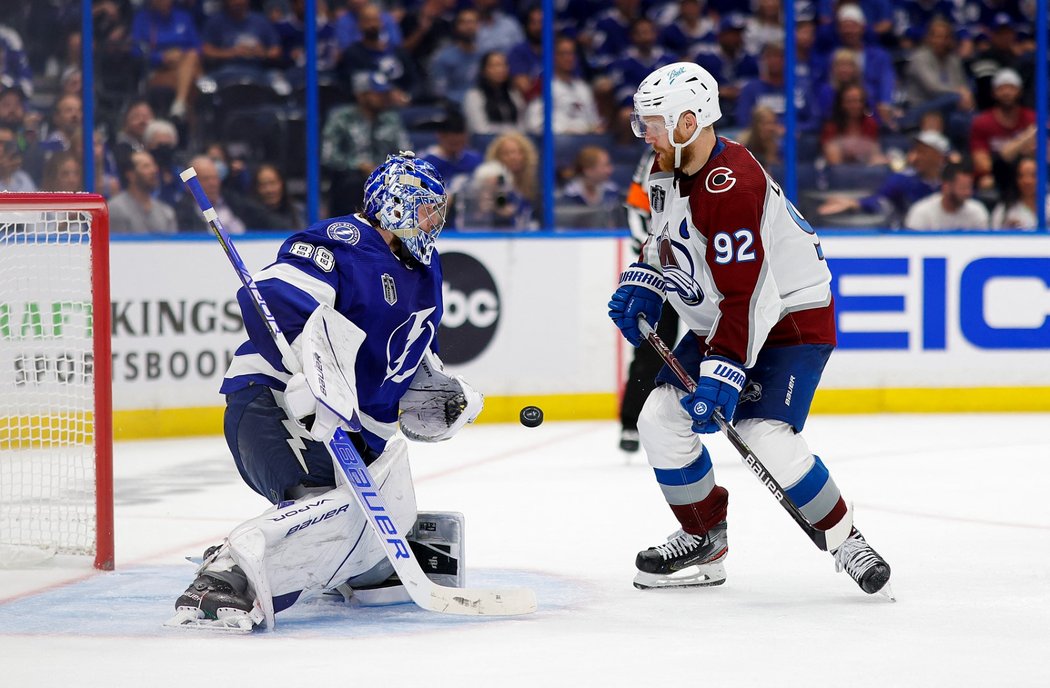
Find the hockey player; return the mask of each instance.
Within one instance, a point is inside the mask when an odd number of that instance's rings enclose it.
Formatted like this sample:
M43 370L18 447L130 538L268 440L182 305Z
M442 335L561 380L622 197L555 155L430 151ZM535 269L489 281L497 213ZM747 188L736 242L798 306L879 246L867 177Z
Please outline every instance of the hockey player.
M656 158L648 183L652 230L641 260L625 270L609 305L611 318L634 347L640 344L639 316L655 327L666 298L689 329L674 351L698 384L690 394L667 368L662 369L639 417L640 439L664 495L681 526L665 543L638 553L635 585L640 588L719 585L726 580L728 490L716 484L704 435L719 430L713 417L716 408L729 420L812 525L821 530L852 524L852 514L820 457L811 452L801 433L821 374L836 341L829 271L814 231L752 155L740 144L716 136L713 126L720 118L718 84L706 70L692 63L677 63L655 70L640 85L634 97L633 131L653 148ZM887 585L891 569L855 528L847 528L848 537L832 551L837 570L845 570L867 594L878 592Z
M418 518L405 441L396 432L418 441L438 441L449 438L481 412L483 397L460 378L443 373L435 338L442 313L442 272L434 243L444 224L447 193L434 166L407 153L391 156L369 176L364 189L364 209L358 214L325 220L285 240L275 262L254 275L255 282L297 357L314 311L331 313L326 305L348 321L348 347L337 352L357 402L351 413L362 429L350 436L386 500L399 532L409 532ZM346 485L337 486L337 473L324 443L344 421L314 397L302 373L291 375L248 293L242 288L237 295L249 339L237 351L220 389L227 399L224 426L226 439L242 479L275 506L234 529L221 546L208 549L196 579L176 603L177 614L168 624L247 631L263 622L272 627L274 615L294 603L336 589L348 596L361 589L385 585L393 571L382 546Z

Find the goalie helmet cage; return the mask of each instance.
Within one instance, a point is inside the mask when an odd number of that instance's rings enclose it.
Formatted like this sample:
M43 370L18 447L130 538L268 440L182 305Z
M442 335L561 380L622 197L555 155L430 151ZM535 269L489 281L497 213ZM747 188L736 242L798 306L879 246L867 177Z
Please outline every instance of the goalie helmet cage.
M94 556L94 567L109 570L114 566L112 469L112 432L108 209L102 196L83 193L0 193L0 566L16 566L60 554Z

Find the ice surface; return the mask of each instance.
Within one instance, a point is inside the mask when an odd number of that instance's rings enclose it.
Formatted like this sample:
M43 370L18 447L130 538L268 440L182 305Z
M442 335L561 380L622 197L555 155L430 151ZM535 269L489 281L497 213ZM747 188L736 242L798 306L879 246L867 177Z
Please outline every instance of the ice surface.
M470 585L529 585L537 591L541 610L527 618L475 619L432 614L409 605L361 610L318 602L279 614L277 632L235 637L161 627L194 569L183 557L199 555L234 526L267 506L240 482L221 438L122 443L115 448L117 571L103 575L66 560L28 571L0 571L0 686L178 686L195 685L456 686L881 686L1050 686L1050 508L1044 495L1050 480L1050 444L1047 415L813 416L805 434L855 508L858 527L891 564L897 604L866 595L800 532L720 437L711 442L718 481L730 489L728 583L717 588L638 592L631 585L635 552L658 542L677 527L641 454L626 463L613 423L548 422L534 430L511 424L470 427L450 443L411 446L420 509L464 511Z

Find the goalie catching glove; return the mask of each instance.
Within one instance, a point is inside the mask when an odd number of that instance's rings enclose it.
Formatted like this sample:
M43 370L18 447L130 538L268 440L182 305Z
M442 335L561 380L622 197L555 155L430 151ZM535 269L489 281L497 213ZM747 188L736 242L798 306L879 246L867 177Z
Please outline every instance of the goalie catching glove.
M465 424L473 422L483 409L484 397L460 376L449 376L444 372L442 363L435 353L428 351L420 363L408 388L400 402L399 426L405 436L414 441L435 442L445 440L455 435Z

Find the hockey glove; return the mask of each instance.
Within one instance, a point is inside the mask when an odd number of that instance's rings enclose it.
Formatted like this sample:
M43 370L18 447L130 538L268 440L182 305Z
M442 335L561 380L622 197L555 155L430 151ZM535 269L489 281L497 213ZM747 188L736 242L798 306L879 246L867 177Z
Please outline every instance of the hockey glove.
M288 380L285 392L285 403L286 409L293 419L300 423L315 440L324 442L328 440L342 421L341 417L319 401L311 390L303 373L297 373Z
M709 356L702 361L700 367L700 375L696 389L680 400L681 405L693 420L692 428L694 432L702 434L717 432L719 428L713 417L715 410L720 409L726 422L731 422L746 378L744 371L738 364L723 357Z
M609 303L609 316L632 346L639 347L642 339L637 320L639 316L644 316L650 325L655 328L661 313L665 296L665 284L663 275L653 267L643 263L633 263L621 274L619 285Z
M461 377L448 375L444 370L444 366L437 354L427 351L420 363L408 388L400 400L399 426L404 434L413 441L436 442L451 438L465 425L474 421L483 409L484 396Z

